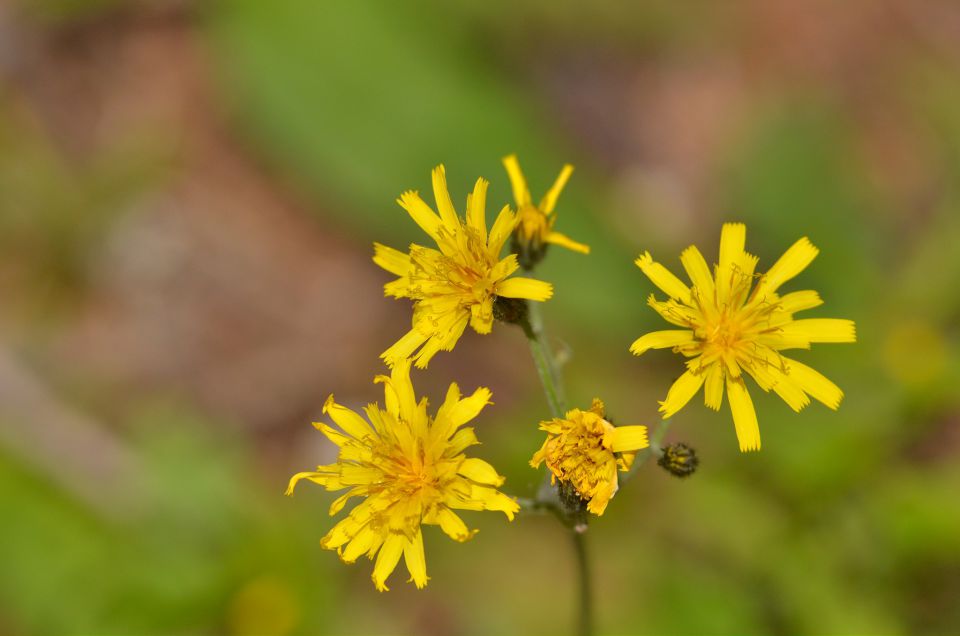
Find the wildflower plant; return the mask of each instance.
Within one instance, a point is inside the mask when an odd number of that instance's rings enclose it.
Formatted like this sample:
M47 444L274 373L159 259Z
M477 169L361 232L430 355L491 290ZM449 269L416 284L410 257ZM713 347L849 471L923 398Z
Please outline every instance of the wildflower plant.
M514 274L522 267L529 275L546 256L550 244L588 255L589 248L555 231L557 200L574 169L567 164L539 204L535 206L516 156L503 159L517 209L504 205L489 229L485 216L488 181L478 178L461 217L453 205L442 164L432 171L435 211L414 191L403 192L397 202L437 246L412 245L406 253L375 242L373 262L397 277L384 286L385 295L413 301L412 328L381 355L391 373L374 378L384 389L384 407L372 403L364 409L366 418L328 398L322 409L334 424L314 424L337 448L337 461L291 477L287 495L304 479L343 493L330 505L330 515L338 515L353 497L362 500L322 538L321 545L351 564L363 555L374 561L372 580L378 590L387 591L387 579L403 558L411 581L420 589L428 583L423 527L434 525L454 540L464 542L475 534L460 515L464 511L501 511L510 521L518 514L551 513L570 530L578 569L578 634L590 634L592 627L592 595L585 533L591 520L603 515L620 488L650 458L676 477L688 478L701 461L689 443L662 443L671 418L703 387L706 405L718 411L727 394L741 451L761 449L756 414L744 379L750 376L763 391L773 391L797 412L808 406L811 397L836 410L844 393L822 374L781 352L809 348L812 343L854 342L856 330L852 321L829 318L796 319L793 315L823 303L815 290L784 292L780 289L810 264L818 252L806 238L798 240L766 273L756 274L758 258L745 251L746 228L733 222L722 227L718 261L712 268L694 245L684 250L680 260L691 282L687 285L644 251L635 263L666 298L650 295L648 304L676 328L648 333L635 340L629 350L638 356L652 349L670 349L686 358L684 373L674 382L660 406L661 421L651 434L643 424L615 426L600 398L585 409L567 407L558 360L547 340L539 305L552 297L552 283ZM495 321L520 326L529 342L533 362L544 389L547 411L538 426L546 437L530 461L532 468L547 467L539 489L530 497L511 496L500 490L505 481L488 462L465 453L479 442L470 424L490 403L490 391L481 387L465 398L454 382L436 411L414 393L410 366L425 368L438 351L452 351L468 325L479 334L489 334ZM502 255L508 239L512 253Z

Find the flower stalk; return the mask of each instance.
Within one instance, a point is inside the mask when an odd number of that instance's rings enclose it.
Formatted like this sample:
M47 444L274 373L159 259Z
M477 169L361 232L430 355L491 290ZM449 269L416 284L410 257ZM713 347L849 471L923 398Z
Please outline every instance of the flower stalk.
M565 397L561 378L556 362L556 358L548 343L540 306L532 303L527 303L528 310L525 321L521 325L527 337L531 352L551 413L553 417L562 417L566 410Z
M580 636L590 636L593 632L593 614L591 570L585 535L587 528L584 511L570 502L571 497L563 497L558 485L552 484L548 471L534 499L519 502L524 509L552 512L569 530L574 550L577 575L577 606L576 633ZM554 354L548 343L540 307L534 303L526 303L526 311L517 312L515 322L521 326L527 338L531 353L550 410L554 418L563 417L566 407L562 380Z
M577 635L582 636L588 636L592 635L593 617L592 586L585 532L586 527L584 525L583 530L579 532L575 527L571 535L575 553L579 584L578 593L578 605L579 611L577 619Z

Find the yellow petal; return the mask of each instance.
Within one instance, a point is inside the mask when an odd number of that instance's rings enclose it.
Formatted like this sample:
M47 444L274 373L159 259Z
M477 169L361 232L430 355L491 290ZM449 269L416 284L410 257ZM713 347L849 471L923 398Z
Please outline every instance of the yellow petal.
M498 257L506 240L510 237L520 219L515 215L509 206L504 206L498 215L491 228L488 240L488 245L491 256Z
M635 355L641 355L651 349L663 349L694 342L694 332L690 330L663 330L648 333L635 340L630 347L630 351Z
M657 301L654 294L650 294L647 300L647 304L652 308L666 321L677 326L686 327L691 327L701 323L703 319L700 313L683 304L677 302L671 299L664 302Z
M427 414L427 398L421 398L414 413L413 417L409 420L414 439L419 440L423 440L427 438L427 432L430 420Z
M353 563L358 558L368 552L370 548L377 540L377 534L368 523L354 537L340 555L342 560L347 563Z
M761 297L766 294L775 292L781 285L794 277L805 269L817 255L819 251L810 241L807 237L803 237L790 247L760 280L756 294Z
M332 502L328 512L329 516L334 516L342 510L350 498L364 496L369 490L363 486L357 486L337 498Z
M323 407L322 412L330 416L338 426L348 434L359 440L367 436L372 434L372 430L366 422L360 415L349 409L338 404L334 400L332 393L327 399Z
M373 259L376 264L387 271L399 276L405 276L408 272L411 266L409 255L387 246L374 242L375 254Z
M746 228L742 223L727 223L722 226L719 254L719 263L716 278L716 289L717 299L720 305L728 303L729 298L737 265L743 257L745 244Z
M447 411L455 406L460 400L462 395L459 386L456 382L452 382L449 386L446 394L445 399L438 412L438 417L440 417L440 413Z
M383 508L381 503L375 502L372 498L368 498L355 507L346 518L337 523L321 540L321 547L325 549L335 549L339 548L355 537L362 528L368 524L374 513ZM379 545L379 540L374 544Z
M470 306L471 315L470 326L479 334L488 334L492 330L493 316L493 297L488 297L482 302L475 303Z
M391 384L397 396L399 403L399 412L401 417L410 423L414 420L417 409L417 404L414 389L410 377L410 360L405 360L395 365L391 372Z
M460 223L454 208L447 186L444 166L441 164L432 170L432 183L435 199L440 217L443 223L451 228L460 228Z
M570 250L585 254L590 254L590 246L574 241L562 233L551 231L546 235L545 242L560 246Z
M709 268L703 256L696 246L691 245L681 253L681 261L694 287L698 289L703 297L707 299L712 299L714 292L714 281Z
M704 396L705 405L714 410L719 410L722 404L723 396L723 384L724 376L722 366L718 363L714 363L709 366L705 373Z
M565 164L557 178L552 186L544 196L539 207L547 215L551 214L555 208L557 200L559 196L573 172L574 168L571 164Z
M506 280L499 284L496 289L497 295L510 298L524 298L536 301L545 301L552 297L553 293L552 285L543 281L521 277L514 277Z
M412 290L409 279L406 276L389 282L384 285L384 293L385 297L404 298L410 297Z
M648 447L647 427L643 426L634 425L632 426L621 426L614 429L612 440L612 450L615 452L633 451Z
M399 561L401 555L405 544L407 540L405 536L401 534L390 534L383 543L378 555L372 575L372 579L378 591L388 591L389 589L385 584L387 579L394 570Z
M514 499L492 488L479 486L476 486L472 489L471 496L480 501L484 510L495 511L501 511L512 521L515 515L519 510L519 506Z
M421 369L427 368L430 361L442 348L441 338L435 336L431 336L424 345L411 359L414 361L416 368Z
M690 293L689 288L673 274L662 265L654 261L649 253L646 251L634 262L655 285L672 298L685 301L689 299Z
M327 481L330 476L325 473L313 472L301 472L294 475L289 481L288 486L284 494L290 497L293 493L296 485L301 479L306 479L322 485L326 485Z
M349 486L362 485L367 485L379 482L383 477L383 471L377 468L346 463L339 465L340 475L338 476L341 484Z
M426 572L426 566L423 542L422 531L418 529L413 539L408 540L404 547L404 557L406 565L412 581L418 589L422 589L427 583L429 579Z
M616 493L618 489L618 481L615 475L612 479L598 486L587 505L587 511L598 516L602 516L611 499Z
M486 405L490 404L490 398L493 396L488 388L480 387L470 396L457 402L449 411L448 416L453 427L456 428L474 419Z
M439 243L440 241L439 229L441 224L441 220L431 208L424 202L416 191L405 191L396 202L406 210L413 220L432 238Z
M727 393L732 412L739 445L742 452L759 450L761 445L757 417L752 401L742 378L727 378Z
M470 446L480 444L472 427L466 427L460 429L449 438L447 449L449 454L455 455L460 453Z
M603 402L600 398L595 397L592 401L590 406L588 410L595 414L599 417L604 418L605 416L605 406ZM572 416L573 411L568 411L568 418Z
M485 219L485 206L488 183L484 178L478 178L475 184L472 195L470 196L467 209L467 222L468 226L478 233L482 241L486 243L487 237L487 229Z
M440 506L436 516L436 520L439 524L443 532L456 541L461 542L468 540L474 535L459 516L451 510L445 506Z
M789 322L783 325L780 329L783 336L788 340L792 338L799 338L811 343L851 343L856 341L855 323L851 320L841 319L804 319Z
M392 376L378 375L374 379L374 383L382 383L384 386L384 400L386 412L397 419L401 419L400 397L394 384ZM409 374L410 361L407 357L398 361L396 365L404 367Z
M457 405L461 398L461 394L458 384L454 382L450 384L444 402L437 411L431 431L432 440L447 440L456 428L451 421L451 412Z
M786 294L782 296L779 302L780 309L790 314L800 311L817 307L824 303L817 292L812 290L804 290Z
M788 368L788 376L799 387L808 394L833 410L838 409L844 395L842 390L834 383L814 369L795 360L784 358Z
M719 266L721 270L728 271L736 263L740 262L745 246L746 229L744 223L725 223L722 227L720 243L719 258Z
M492 466L487 462L478 458L467 458L461 464L457 472L461 475L479 484L494 486L500 486L504 481L504 477L500 476Z
M700 388L705 379L704 373L696 373L688 370L678 378L670 388L664 401L660 402L660 411L665 419L670 417L684 407Z
M380 356L388 366L392 367L401 361L409 358L420 347L429 339L429 335L424 333L417 328L413 328L393 345L383 352Z
M339 447L342 446L348 442L353 438L338 431L332 427L324 423L318 422L314 422L313 425L316 429L323 433L329 440Z
M420 351L414 356L415 366L420 369L426 369L429 362L440 350L451 351L462 335L471 317L470 310L463 309L456 312L452 312L438 328L440 333L435 335L428 340Z
M779 354L767 347L757 346L753 353L756 362L744 367L764 391L774 390L776 394L788 404L793 411L799 412L809 404L809 399L805 392L784 372L785 359Z
M734 264L735 268L743 277L748 278L752 277L759 259L756 256L743 251L738 259Z
M504 166L508 173L512 188L516 204L518 208L524 205L531 203L531 198L527 183L518 162L516 155L512 154L502 160Z
M515 272L519 267L518 259L516 254L510 254L498 262L491 271L489 278L494 281L500 281L505 279Z
M464 332L466 325L470 316L470 312L460 307L457 311L451 311L441 322L438 328L438 333L442 350L447 351L452 351L455 345Z
M809 405L810 401L807 395L789 375L784 374L777 369L773 374L777 379L773 386L775 393L788 404L793 411L799 412Z

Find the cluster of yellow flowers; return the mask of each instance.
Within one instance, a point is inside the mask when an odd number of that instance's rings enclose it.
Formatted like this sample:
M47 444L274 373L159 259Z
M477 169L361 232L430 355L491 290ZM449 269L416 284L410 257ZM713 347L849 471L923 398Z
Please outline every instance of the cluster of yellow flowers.
M375 560L372 581L380 591L403 555L411 581L421 588L428 582L421 527L434 524L456 541L465 541L474 535L455 510L496 510L512 520L520 508L516 500L497 490L505 481L490 464L463 452L479 442L470 423L490 401L491 393L485 387L464 398L454 382L434 416L429 415L427 399L417 399L410 378L411 364L424 369L439 351L452 351L468 324L480 335L491 332L498 298L543 302L553 296L551 283L515 275L520 268L529 271L543 259L550 244L588 255L590 248L554 230L557 201L574 168L567 164L539 204L535 205L515 155L504 158L517 209L505 204L488 230L485 212L488 181L478 178L461 217L453 205L442 164L432 171L435 211L414 191L403 192L397 202L437 246L411 245L406 253L375 242L373 262L399 278L384 285L385 295L413 301L412 328L380 356L391 371L374 379L384 385L384 408L372 403L364 409L367 419L328 398L323 410L339 428L322 423L314 424L340 451L336 462L292 477L287 494L304 478L332 491L347 490L329 507L331 516L340 512L352 496L364 499L321 540L322 547L334 550L350 564L362 555ZM651 293L648 304L676 329L651 332L638 338L629 349L635 354L667 347L687 358L685 372L673 383L659 407L664 419L674 416L703 386L706 406L719 410L726 390L741 451L759 450L760 438L756 414L744 379L748 374L765 391L772 390L797 412L808 405L810 396L835 410L844 396L840 389L817 371L780 353L787 349L808 349L813 342L855 342L854 322L837 319L794 319L794 313L823 304L814 290L778 294L780 287L810 265L818 250L805 238L800 239L764 274L754 273L759 259L745 251L745 226L732 222L722 227L718 262L712 270L695 245L684 250L680 260L691 282L688 286L644 251L635 264L668 299L660 301ZM649 446L646 426L615 426L606 418L603 403L597 398L588 410L572 409L539 425L548 437L530 461L534 468L546 463L553 483L572 487L588 512L601 516L618 488L618 472L629 470L638 452ZM511 240L511 254L500 257L507 240Z

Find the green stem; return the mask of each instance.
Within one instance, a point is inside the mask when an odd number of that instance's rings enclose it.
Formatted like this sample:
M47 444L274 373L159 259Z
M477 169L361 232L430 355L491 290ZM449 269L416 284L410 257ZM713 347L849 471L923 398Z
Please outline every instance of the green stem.
M577 619L577 635L582 636L591 636L593 621L592 589L585 533L573 528L571 532L576 560L579 584L579 611Z
M548 473L535 499L525 501L525 508L532 511L546 511L555 515L570 531L573 543L578 579L578 598L577 635L582 636L591 636L593 623L592 586L585 534L586 525L574 522L573 517L560 501L556 487L551 484ZM562 380L554 352L549 346L539 303L529 301L527 314L521 325L527 337L533 359L551 412L554 417L562 417L566 410L565 395Z
M535 302L528 302L528 319L521 325L527 337L533 359L550 409L553 417L561 417L566 410L564 392L562 382L554 355L548 344L539 303Z

